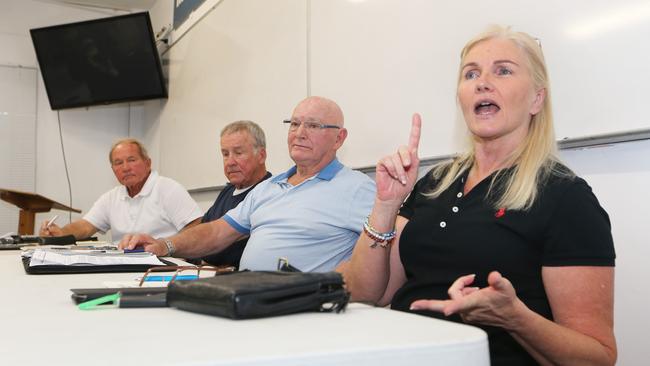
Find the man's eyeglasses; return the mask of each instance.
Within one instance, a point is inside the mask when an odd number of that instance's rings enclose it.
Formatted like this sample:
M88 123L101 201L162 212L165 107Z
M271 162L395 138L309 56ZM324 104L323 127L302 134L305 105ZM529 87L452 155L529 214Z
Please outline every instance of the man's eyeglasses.
M305 130L310 131L315 131L325 129L340 129L341 127L336 125L324 124L314 121L308 121L302 122L298 120L283 120L283 123L289 125L289 131L296 131L302 125L304 126Z
M209 271L216 272L215 275L235 271L235 267L229 266L219 266L221 267L213 266L202 265L198 266L157 266L148 269L141 278L138 286L142 287L145 282L150 281L169 281L170 283L184 278L180 273L186 271L197 271L195 276L190 275L185 277L186 279L192 277L196 279L200 278L201 271ZM174 274L169 276L157 276L161 278L156 278L151 273L158 272L170 272L174 270Z

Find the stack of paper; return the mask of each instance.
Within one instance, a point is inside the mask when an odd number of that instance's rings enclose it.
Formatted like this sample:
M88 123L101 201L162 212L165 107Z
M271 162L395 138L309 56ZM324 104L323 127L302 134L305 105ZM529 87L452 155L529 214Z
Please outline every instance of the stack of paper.
M146 252L136 253L124 253L120 251L91 251L85 250L81 251L77 250L43 249L35 249L31 255L30 266L49 265L95 265L99 266L104 265L124 265L135 264L158 265L166 265L154 255Z

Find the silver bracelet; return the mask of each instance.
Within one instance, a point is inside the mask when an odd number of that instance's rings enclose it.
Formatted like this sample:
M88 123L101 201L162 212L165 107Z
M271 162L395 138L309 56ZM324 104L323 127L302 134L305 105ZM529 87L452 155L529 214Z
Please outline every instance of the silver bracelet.
M164 238L163 241L166 247L168 252L167 255L168 256L172 257L173 256L175 252L175 248L172 242L169 238Z

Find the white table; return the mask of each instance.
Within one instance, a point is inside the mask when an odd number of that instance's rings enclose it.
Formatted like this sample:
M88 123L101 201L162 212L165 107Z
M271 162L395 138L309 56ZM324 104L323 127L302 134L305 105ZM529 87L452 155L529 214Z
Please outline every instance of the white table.
M0 365L48 364L53 365L173 365L180 364L203 365L421 365L490 365L486 334L478 328L360 304L351 304L345 313L307 313L253 320L232 320L187 312L171 308L125 309L115 308L79 311L70 298L70 288L102 287L103 281L121 281L134 279L138 274L130 273L108 274L31 275L25 274L18 251L1 251L0 258Z

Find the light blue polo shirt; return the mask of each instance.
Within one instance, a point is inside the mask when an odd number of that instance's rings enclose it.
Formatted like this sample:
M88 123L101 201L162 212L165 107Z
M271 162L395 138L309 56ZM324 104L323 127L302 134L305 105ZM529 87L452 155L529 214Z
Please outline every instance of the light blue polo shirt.
M237 207L226 213L223 218L237 231L250 236L240 262L240 269L261 270L277 270L278 257L286 257L291 265L305 272L311 271L324 272L333 270L340 262L349 258L360 233L366 216L370 213L375 198L375 184L367 175L344 166L335 159L315 176L295 186L288 183L287 179L297 171L295 166L283 173L258 184Z

